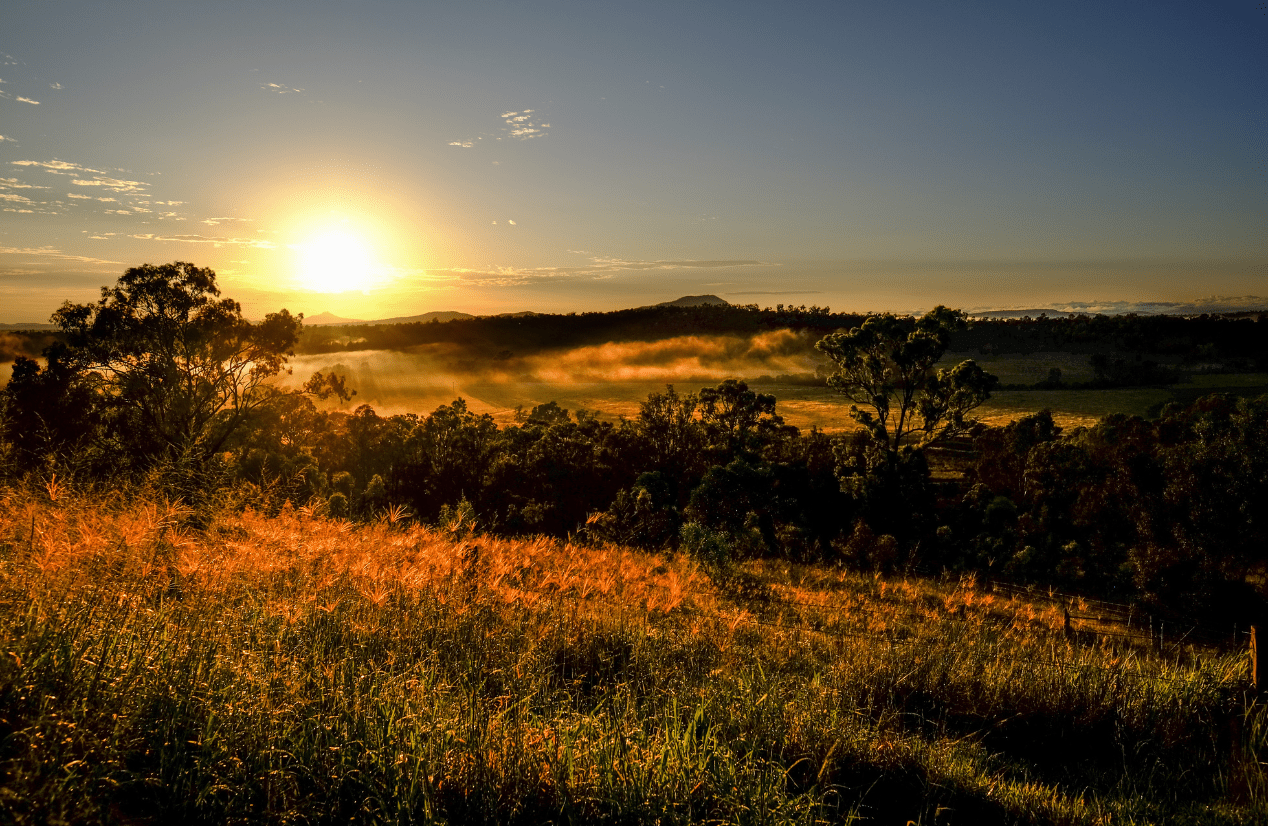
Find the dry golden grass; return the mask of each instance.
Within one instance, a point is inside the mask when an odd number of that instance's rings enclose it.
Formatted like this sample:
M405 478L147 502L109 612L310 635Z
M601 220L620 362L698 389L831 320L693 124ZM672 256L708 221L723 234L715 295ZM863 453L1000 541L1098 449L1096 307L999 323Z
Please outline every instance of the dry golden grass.
M1263 813L1262 714L1241 712L1238 756L1212 726L1245 682L1245 659L1200 653L1180 663L1104 640L1082 645L1065 638L1059 606L981 591L973 582L883 578L822 567L763 561L719 574L686 559L545 540L509 540L421 526L400 518L365 525L330 519L309 508L220 514L196 531L183 505L159 498L83 495L53 485L0 492L0 818L13 822L170 820L349 822L845 822L858 817L967 823L1106 823L1225 812L1227 822L1252 822Z

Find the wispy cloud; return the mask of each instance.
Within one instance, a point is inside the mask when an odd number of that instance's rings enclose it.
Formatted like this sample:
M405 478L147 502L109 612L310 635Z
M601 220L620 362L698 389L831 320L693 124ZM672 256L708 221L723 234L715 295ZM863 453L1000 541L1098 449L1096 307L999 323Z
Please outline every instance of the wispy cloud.
M261 90L273 92L279 94L301 94L305 91L302 88L292 87L281 84L269 82L260 85Z
M692 268L714 269L721 268L760 266L772 266L769 262L753 260L728 259L720 260L700 260L688 259L645 261L610 258L592 258L596 266L616 271L633 270L658 270Z
M33 167L57 174L76 174L105 175L103 171L82 166L77 164L54 159L50 161L36 161L28 160L10 161L12 165L24 167Z
M510 137L520 140L527 140L545 136L551 124L541 122L538 118L534 118L535 110L525 109L526 110L505 112L500 116L505 125L505 130Z
M0 189L4 188L13 189L47 189L50 187L35 185L23 182L17 178L0 178Z
M28 177L39 174L47 174L70 177L68 183L77 190L66 194L69 200L47 199L33 206L41 214L63 214L74 204L82 210L92 202L111 205L103 214L148 216L155 219L183 221L184 217L172 211L155 211L154 207L182 205L183 201L150 199L150 182L131 179L132 171L120 168L103 170L59 159L45 160L23 159L8 163L26 172ZM53 188L16 177L1 177L0 189L47 190ZM117 177L121 173L130 177Z
M50 160L21 160L8 162L25 173L23 177L0 177L0 209L10 212L28 212L51 215L65 214L72 211L81 216L94 212L111 226L127 226L135 239L220 246L274 249L274 242L247 238L196 233L173 235L147 231L153 225L199 219L169 208L186 205L184 200L151 197L151 183L137 178L160 173L136 173L123 169L99 169L55 158ZM36 182L41 174L66 177L73 191L58 199L36 191L52 189ZM211 228L224 223L248 223L255 219L226 216L214 216L201 221ZM104 235L98 231L95 235L98 241Z
M383 266L379 268L379 273L385 278L397 283L407 281L417 283L425 282L430 285L456 282L460 280L459 276L450 271L408 267Z
M72 179L71 183L76 186L95 187L104 187L118 191L137 192L142 190L149 185L139 182L105 177L90 180L78 179Z
M595 257L588 265L564 267L546 267L526 268L512 267L468 268L452 268L434 271L451 273L472 284L487 286L510 286L551 281L574 280L605 280L626 272L671 271L686 269L714 269L759 266L771 266L766 262L751 260L666 260L646 261Z
M214 246L236 246L263 249L276 249L278 245L273 242L261 239L239 238L220 236L207 236L195 234L162 235L151 233L138 233L128 236L135 239L197 244L208 244Z
M8 91L0 90L0 98L12 100L31 105L40 105L40 101L26 95L13 93ZM10 59L6 56L0 59L0 65L8 66L19 65L20 62L14 59ZM0 78L0 85L8 85L8 81Z
M49 246L37 247L22 247L0 246L0 255L12 255L56 261L67 261L97 265L117 265L121 262L87 256L71 254Z
M16 139L10 136L0 135L0 143L10 142L17 143Z
M526 140L544 137L551 127L550 123L542 121L533 108L503 112L499 116L503 124L497 131L485 133L477 137L452 140L448 141L448 145L463 148L473 148L486 135L497 141L504 139Z
M792 290L788 291L750 291L728 292L723 294L735 296L782 296L805 295L820 294L824 291L816 290Z

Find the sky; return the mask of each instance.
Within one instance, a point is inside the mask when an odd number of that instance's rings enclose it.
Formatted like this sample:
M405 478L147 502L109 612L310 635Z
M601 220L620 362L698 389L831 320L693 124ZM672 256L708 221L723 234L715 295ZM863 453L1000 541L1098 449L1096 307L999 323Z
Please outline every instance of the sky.
M130 266L183 260L216 269L222 290L254 318L279 309L370 320L446 309L473 313L606 311L706 293L737 303L816 305L851 311L912 311L940 304L964 308L1238 306L1268 295L1268 83L1268 5L1256 2L702 2L329 2L6 2L0 14L0 323L43 321L65 301L92 302Z

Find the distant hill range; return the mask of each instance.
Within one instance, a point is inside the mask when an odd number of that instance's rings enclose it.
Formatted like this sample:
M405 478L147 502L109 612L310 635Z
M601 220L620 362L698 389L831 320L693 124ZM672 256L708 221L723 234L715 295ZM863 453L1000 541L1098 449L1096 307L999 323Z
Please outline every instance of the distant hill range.
M662 302L658 304L648 306L665 307L689 307L707 305L729 305L729 302L715 295L707 294L708 295L688 296L684 296L671 301ZM638 309L646 309L646 307L642 307Z
M329 312L324 312L314 316L305 318L304 323L308 326L346 326L424 323L435 321L448 321L456 319L476 317L470 314L454 311L435 311L412 316L398 317L375 320L362 320L339 317Z
M39 331L52 330L56 329L54 324L46 323L33 323L0 323L0 331L17 331L24 330Z
M1004 310L973 311L968 314L974 318L993 319L1007 319L1038 318L1045 315L1050 318L1058 318L1076 315L1075 313L1060 310L1046 309L1027 309L1013 310Z
M1234 316L1252 316L1268 310L1268 298L1257 296L1223 297L1212 296L1183 302L1147 301L1109 301L1087 302L1076 301L1060 302L1047 308L1007 309L971 309L966 311L969 316L982 319L1005 320L1019 319L1028 317L1036 319L1043 315L1053 318L1087 315L1122 316L1131 314L1140 315L1169 315L1196 316L1204 314Z
M451 321L457 319L467 319L477 317L471 314L454 311L436 311L417 315L373 320L363 320L340 317L329 312L324 312L304 319L305 326L345 326L386 325ZM674 300L638 308L645 309L652 307L689 307L707 305L730 305L728 302L715 295L700 295L698 296L684 296ZM498 314L494 317L522 317L539 315L532 311L516 312ZM22 329L33 329L31 326Z

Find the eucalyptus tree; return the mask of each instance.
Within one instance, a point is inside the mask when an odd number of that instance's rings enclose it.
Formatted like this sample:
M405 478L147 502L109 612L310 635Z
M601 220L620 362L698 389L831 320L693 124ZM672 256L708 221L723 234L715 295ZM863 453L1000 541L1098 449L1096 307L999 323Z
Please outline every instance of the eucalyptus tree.
M893 535L905 543L915 542L930 527L935 503L930 471L922 448L940 439L968 429L972 422L968 415L987 399L999 381L970 359L942 369L937 366L947 351L952 334L968 326L962 312L939 306L913 323L889 314L868 317L859 327L827 335L815 347L833 361L837 368L827 383L852 402L850 415L862 426L865 436L839 443L837 473L844 491L854 499L862 517L876 533Z
M290 371L287 365L302 326L302 317L282 310L254 323L244 318L239 302L221 297L214 270L183 262L129 268L112 287L103 287L99 302L86 304L65 303L51 318L66 339L63 361L93 390L96 403L112 413L130 451L143 461L172 460L201 465L222 449L231 435L257 411L288 395L275 381ZM341 378L317 373L298 392L350 398Z
M967 429L971 423L968 414L987 400L999 381L970 359L942 369L937 367L947 350L952 334L968 326L963 312L939 306L911 324L891 314L871 316L858 327L826 336L815 347L830 358L838 369L828 377L828 384L852 402L851 415L890 456L904 445L918 447Z

